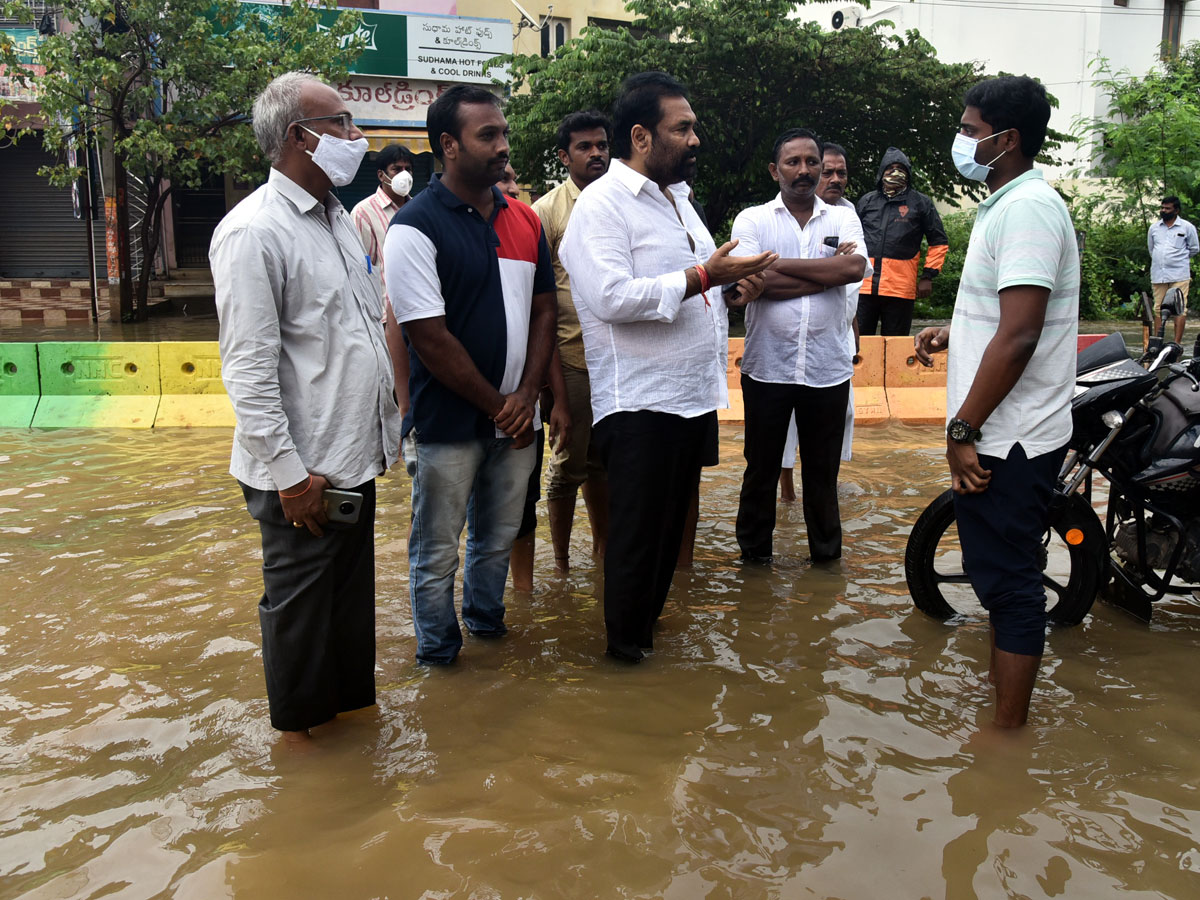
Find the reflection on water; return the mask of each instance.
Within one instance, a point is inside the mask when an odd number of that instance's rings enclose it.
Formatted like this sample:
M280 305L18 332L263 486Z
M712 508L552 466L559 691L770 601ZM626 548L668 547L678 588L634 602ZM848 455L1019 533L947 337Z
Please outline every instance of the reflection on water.
M581 513L571 577L556 580L542 543L533 596L509 596L511 634L503 642L468 642L456 667L428 671L414 666L406 571L407 481L399 475L380 485L378 705L319 729L315 753L300 756L278 748L268 724L258 649L259 537L226 470L229 431L0 433L0 569L8 598L0 612L0 895L7 897L212 897L741 898L1200 897L1200 717L1194 699L1200 604L1168 599L1150 629L1104 606L1079 628L1052 633L1029 728L1020 740L989 744L985 624L946 627L910 610L901 558L909 525L945 482L938 428L858 430L855 460L842 470L846 557L839 571L808 570L801 511L781 506L775 569L743 569L733 561L741 430L724 428L721 468L706 470L695 568L677 577L653 657L634 669L605 661L596 574L585 562L589 540Z

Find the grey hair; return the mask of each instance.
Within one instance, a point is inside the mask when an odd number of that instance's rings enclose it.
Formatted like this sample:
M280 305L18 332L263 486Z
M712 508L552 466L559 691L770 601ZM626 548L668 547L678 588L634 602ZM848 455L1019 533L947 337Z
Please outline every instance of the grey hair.
M304 117L300 98L304 87L308 83L326 84L322 80L311 74L302 72L288 72L278 76L269 83L257 97L252 107L252 120L254 133L261 148L273 164L278 164L284 148L287 128L291 122Z

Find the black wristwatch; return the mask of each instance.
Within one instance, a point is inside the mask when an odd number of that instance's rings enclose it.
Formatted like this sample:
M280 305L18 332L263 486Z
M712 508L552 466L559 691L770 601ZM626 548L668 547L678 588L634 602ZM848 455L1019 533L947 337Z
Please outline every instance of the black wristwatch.
M960 444L973 444L982 437L982 433L965 420L958 418L953 418L947 425L946 432L949 439Z

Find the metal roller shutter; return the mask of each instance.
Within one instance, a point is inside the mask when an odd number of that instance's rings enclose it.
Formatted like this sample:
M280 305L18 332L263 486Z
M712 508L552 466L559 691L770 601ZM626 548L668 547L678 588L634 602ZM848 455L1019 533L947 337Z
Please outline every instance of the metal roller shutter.
M0 218L0 277L23 278L87 278L89 274L85 221L74 219L70 190L52 187L47 179L36 174L40 166L53 164L56 160L43 149L38 136L28 136L17 145L0 148L0 209L5 212ZM104 221L102 216L94 222L98 277L106 279ZM102 198L97 203L102 208Z

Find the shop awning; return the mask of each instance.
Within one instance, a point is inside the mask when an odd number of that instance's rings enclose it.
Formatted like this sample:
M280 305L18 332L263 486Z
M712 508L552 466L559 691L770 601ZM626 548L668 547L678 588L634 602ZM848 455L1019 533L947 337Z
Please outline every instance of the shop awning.
M374 126L368 126L359 128L368 141L369 151L379 151L389 144L396 143L402 144L415 154L431 153L427 132L424 128L398 128Z

